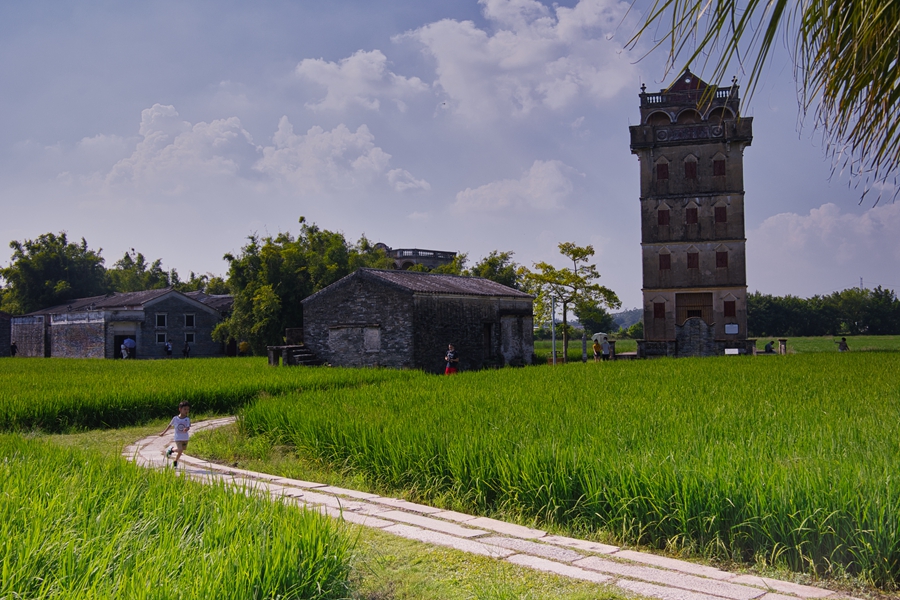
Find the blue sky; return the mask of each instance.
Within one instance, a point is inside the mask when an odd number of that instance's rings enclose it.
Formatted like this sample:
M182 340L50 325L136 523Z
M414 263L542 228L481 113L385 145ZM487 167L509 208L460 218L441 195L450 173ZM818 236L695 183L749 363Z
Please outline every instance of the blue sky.
M361 235L391 245L467 252L472 263L493 250L511 250L523 265L546 259L563 267L555 245L562 241L594 245L602 283L616 290L626 307L640 305L639 161L629 151L628 125L637 123L640 83L654 91L665 86L664 54L624 49L640 14L613 0L570 0L550 5L530 0L337 2L300 2L4 3L0 8L0 215L0 242L64 230L102 250L109 266L131 247L181 272L225 274L224 253L238 251L248 234L296 230L299 215L355 240ZM806 296L858 285L900 287L900 203L863 201L846 177L834 176L809 121L800 130L792 69L784 56L778 56L743 114L754 117L754 143L745 153L749 290ZM10 252L0 251L0 264L8 264Z

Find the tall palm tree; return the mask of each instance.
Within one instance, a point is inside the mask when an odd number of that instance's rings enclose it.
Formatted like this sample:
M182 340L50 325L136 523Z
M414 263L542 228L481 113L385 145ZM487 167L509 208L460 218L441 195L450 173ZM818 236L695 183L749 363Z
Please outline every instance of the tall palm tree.
M735 61L749 68L749 97L769 59L773 44L783 37L791 50L802 114L814 114L814 126L821 131L835 169L846 167L867 192L873 183L876 188L897 190L897 168L900 164L900 32L900 0L656 0L630 45L654 32L664 32L654 47L668 46L670 67L699 62L712 71L708 77L714 81L722 80Z

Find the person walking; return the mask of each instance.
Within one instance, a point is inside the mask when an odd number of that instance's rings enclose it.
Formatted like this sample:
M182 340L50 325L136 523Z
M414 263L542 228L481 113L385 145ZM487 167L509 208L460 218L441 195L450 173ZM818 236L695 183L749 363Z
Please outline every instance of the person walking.
M182 351L183 356L185 359L189 358L191 350L190 344L186 341L185 342Z
M15 341L14 340L11 344L10 349L10 355L11 357L15 357L17 355L18 351L18 347Z
M445 375L457 374L458 370L459 358L457 353L453 344L448 344L448 350L445 356L446 367L445 368Z
M177 468L178 462L188 445L191 422L189 417L190 405L187 401L182 401L178 406L179 414L173 417L171 421L159 436L163 436L170 428L174 428L174 446L168 447L165 454L167 458L171 457L174 451L176 455L173 463L173 467Z
M847 352L850 350L846 340L846 337L842 337L840 342L834 342L839 345L838 346L838 351L841 352Z
M167 358L171 358L173 349L171 342L167 340L164 346L165 351L166 355Z
M594 362L599 362L601 357L602 348L600 344L599 340L595 339L592 346Z
M607 338L603 336L603 340L601 346L601 357L604 362L610 360L610 345Z

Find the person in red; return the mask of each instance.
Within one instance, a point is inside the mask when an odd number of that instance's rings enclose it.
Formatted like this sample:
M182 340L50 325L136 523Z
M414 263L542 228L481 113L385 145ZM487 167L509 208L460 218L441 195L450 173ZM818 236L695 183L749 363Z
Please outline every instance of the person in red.
M457 352L456 352L453 344L448 344L448 350L445 357L446 364L445 373L447 375L454 374L458 372L458 366L459 360Z

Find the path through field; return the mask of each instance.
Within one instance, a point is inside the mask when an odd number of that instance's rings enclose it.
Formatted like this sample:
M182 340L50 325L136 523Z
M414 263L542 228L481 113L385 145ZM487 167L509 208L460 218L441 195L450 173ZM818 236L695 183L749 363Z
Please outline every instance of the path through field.
M376 528L401 537L495 558L526 567L576 579L612 585L640 595L667 600L750 600L847 599L845 595L825 589L751 575L733 573L702 565L592 542L549 534L543 531L488 518L469 515L357 491L227 467L183 455L178 469L183 475L204 482L221 481L239 488L247 488L363 526ZM123 455L141 466L160 469L170 465L163 453L172 438L153 435L125 448ZM233 417L193 423L192 432L224 426L235 422Z

